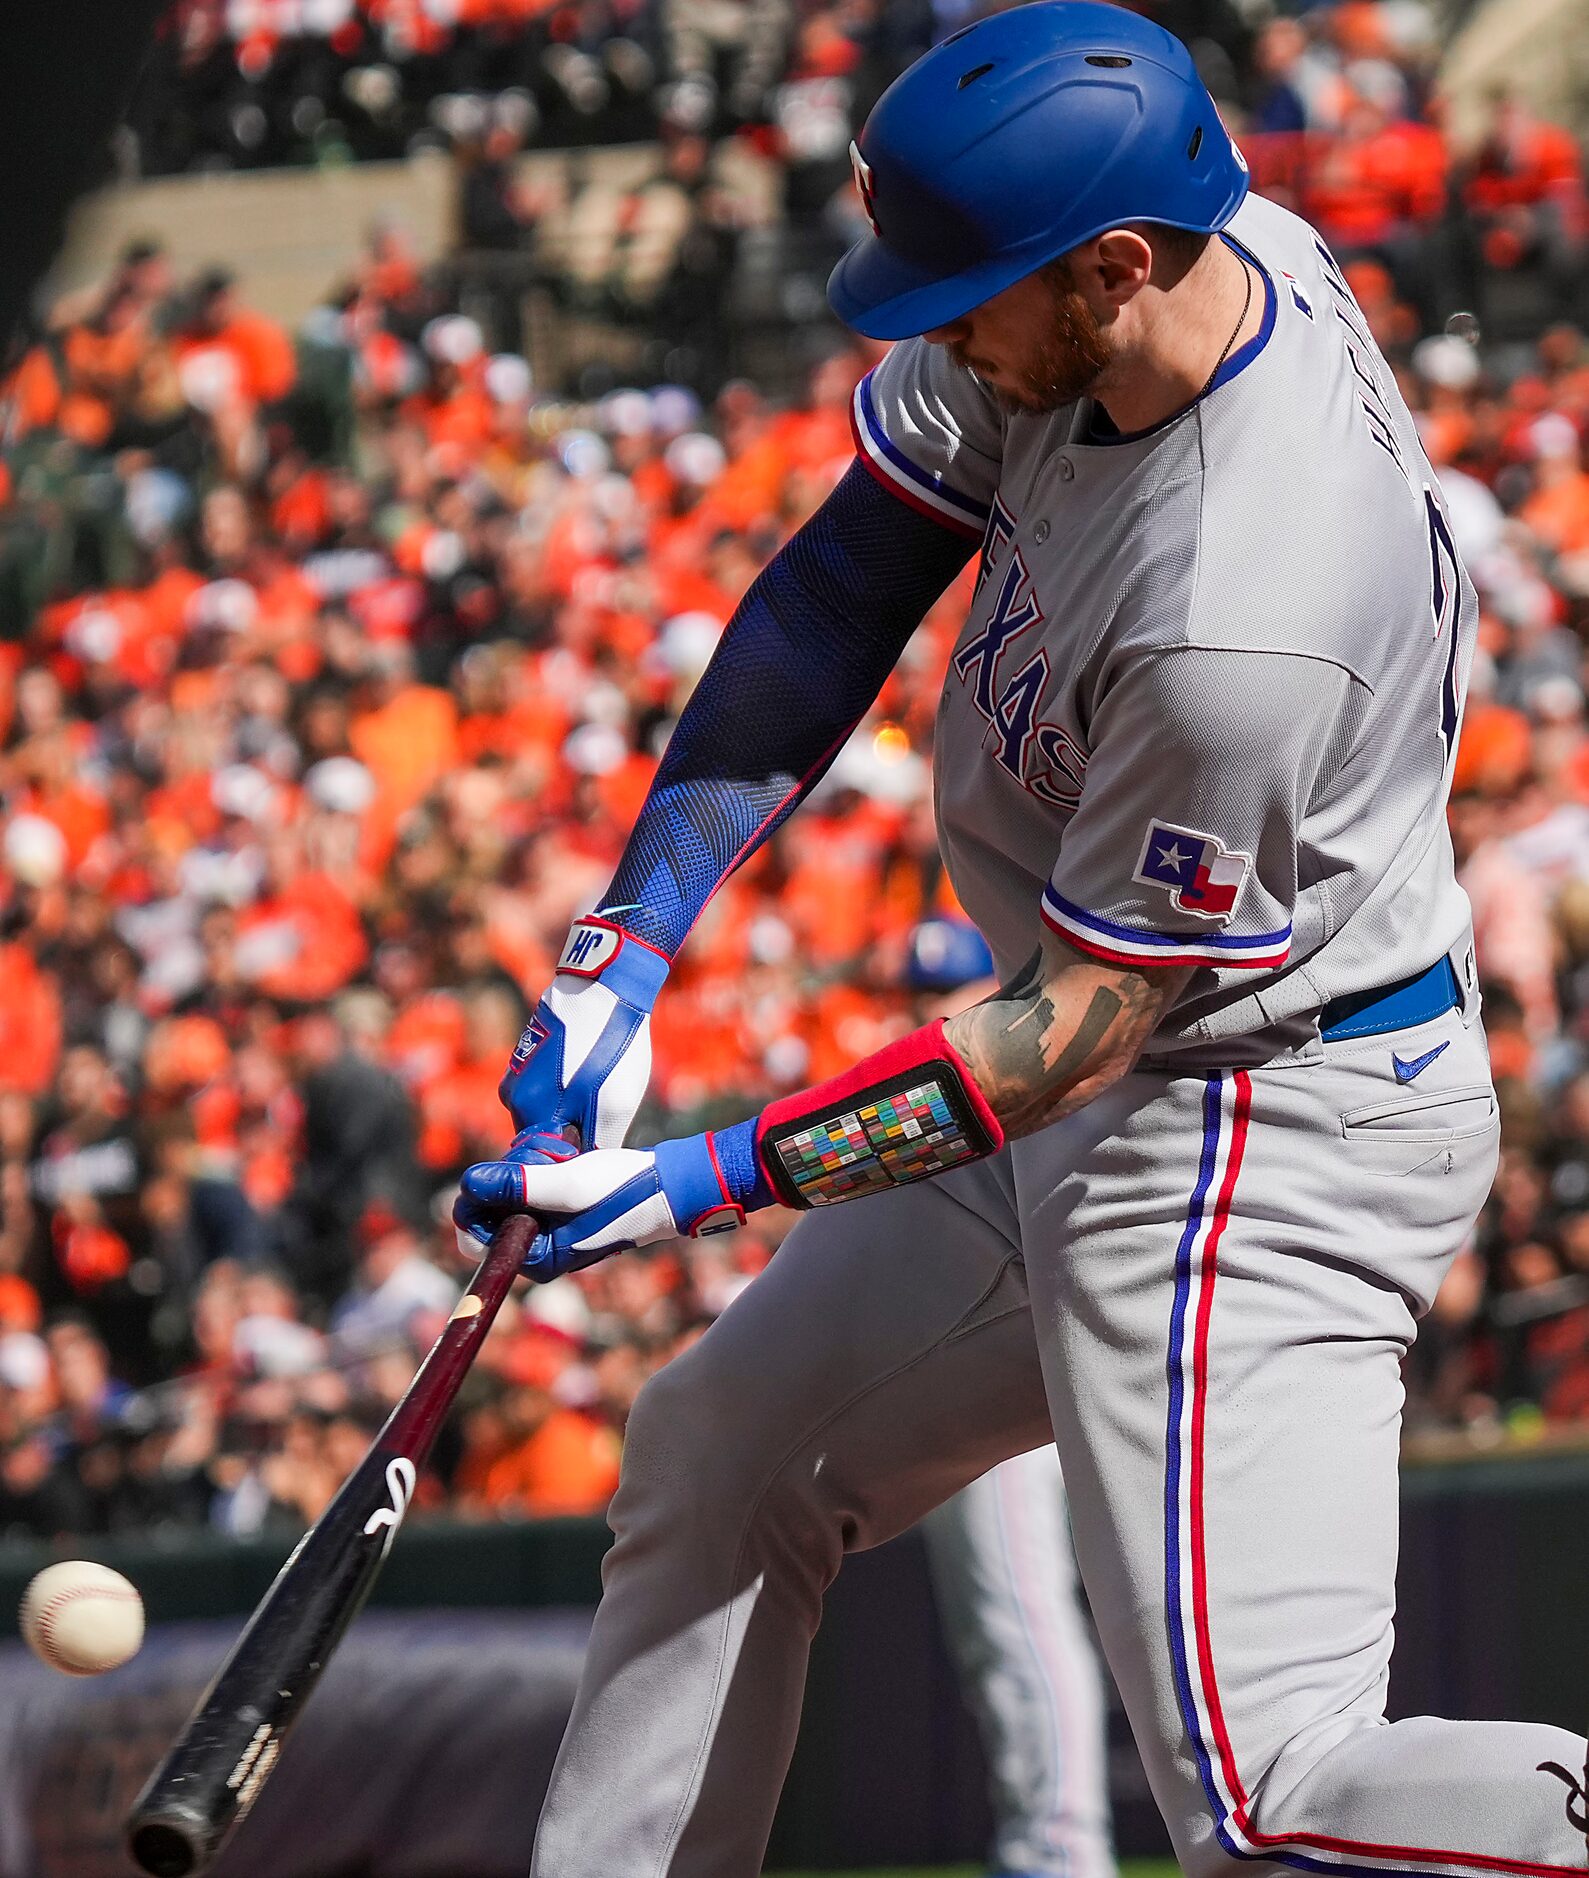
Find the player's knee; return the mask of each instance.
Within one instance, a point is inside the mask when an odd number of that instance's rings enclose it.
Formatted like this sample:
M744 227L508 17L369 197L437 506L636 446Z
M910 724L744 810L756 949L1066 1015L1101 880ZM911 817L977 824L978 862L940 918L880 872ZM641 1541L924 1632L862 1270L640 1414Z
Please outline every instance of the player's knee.
M1220 1844L1218 1840L1204 1832L1198 1835L1171 1831L1171 1838L1174 1861L1184 1878L1234 1878L1239 1864Z
M1162 1813L1169 1831L1174 1861L1184 1878L1250 1878L1253 1867L1234 1850L1220 1822L1200 1796L1188 1809L1179 1811L1166 1807Z
M715 1503L744 1495L753 1464L746 1418L736 1414L734 1401L726 1396L704 1341L671 1362L644 1385L632 1409L626 1432L618 1497L613 1506L615 1526L633 1503L659 1496L676 1520L698 1519Z
M1272 1842L1277 1866L1288 1862L1286 1854L1300 1849L1287 1841L1299 1818L1329 1818L1334 1808L1330 1790L1332 1751L1348 1751L1359 1729L1376 1729L1376 1717L1365 1715L1343 1735L1341 1715L1333 1710L1290 1728L1280 1738L1280 1747L1255 1753L1245 1782L1244 1829L1257 1843ZM1253 1870L1252 1855L1239 1849L1232 1836L1235 1830L1229 1817L1206 1803L1206 1794L1199 1793L1200 1807L1169 1825L1176 1861L1187 1878L1247 1878Z
M640 1390L628 1417L622 1460L623 1490L633 1486L678 1484L688 1476L689 1463L710 1437L711 1412L707 1402L709 1383L699 1376L692 1349L653 1375Z
M718 1371L708 1338L658 1372L639 1393L628 1423L619 1488L610 1519L620 1538L664 1521L709 1543L728 1530L751 1539L774 1532L803 1552L819 1533L821 1550L842 1551L842 1533L828 1534L841 1523L828 1502L823 1467L805 1461L782 1418L762 1414Z

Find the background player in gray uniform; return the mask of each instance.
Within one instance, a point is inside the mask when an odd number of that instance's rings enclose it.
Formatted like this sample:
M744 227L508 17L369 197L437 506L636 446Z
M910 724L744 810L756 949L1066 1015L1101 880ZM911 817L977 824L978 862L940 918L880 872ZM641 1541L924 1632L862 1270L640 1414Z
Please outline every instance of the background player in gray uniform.
M995 1463L1058 1437L1088 1598L1181 1865L1196 1875L1240 1863L1325 1872L1582 1872L1577 1737L1534 1724L1384 1719L1394 1600L1400 1359L1489 1186L1498 1126L1442 808L1475 612L1414 427L1331 259L1304 223L1257 200L1182 47L1154 25L1106 7L1045 3L996 15L949 39L889 89L861 135L856 171L877 231L835 273L834 305L864 332L902 338L857 396L862 462L754 585L677 732L605 910L577 927L505 1084L525 1133L508 1156L466 1174L458 1222L477 1237L516 1205L547 1216L529 1267L541 1279L627 1246L724 1227L773 1198L812 1209L759 1280L641 1396L631 1427L600 1616L536 1845L544 1878L756 1872L795 1731L810 1635L843 1552L887 1538ZM611 1146L643 1068L645 1016L715 868L726 871L797 803L915 616L961 563L954 539L982 539L980 587L947 678L935 757L941 835L958 894L1010 976L997 995L732 1128L639 1150ZM867 474L900 499L886 521L856 485Z
M921 1524L939 1617L983 1746L994 1825L992 1856L995 1878L1114 1878L1105 1759L1105 1698L1092 1639L1080 1603L1058 1453L1049 1445L1003 1462L932 1510ZM991 985L992 958L977 931L961 919L935 918L920 923L909 936L904 981L918 996L919 1015L956 1012Z
M927 1514L922 1526L939 1615L982 1741L994 1821L993 1868L997 1878L1114 1878L1106 1775L1104 1695L1093 1645L1079 1602L1061 1471L1055 1448L1046 1446L1005 1460Z

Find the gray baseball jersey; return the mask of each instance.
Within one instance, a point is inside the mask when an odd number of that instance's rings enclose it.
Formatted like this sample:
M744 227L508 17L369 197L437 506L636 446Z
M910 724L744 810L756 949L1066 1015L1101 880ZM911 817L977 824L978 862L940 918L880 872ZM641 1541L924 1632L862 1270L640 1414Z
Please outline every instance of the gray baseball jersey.
M904 500L983 541L976 598L948 671L934 756L941 840L957 891L1008 972L1032 954L1042 920L1081 949L1110 960L1199 966L1150 1045L1155 1054L1244 1037L1256 1061L1304 1038L1324 1002L1414 974L1463 941L1470 915L1454 876L1442 805L1476 625L1476 600L1453 547L1437 483L1401 397L1336 264L1308 224L1253 196L1226 235L1262 273L1262 328L1220 367L1209 396L1150 432L1121 436L1091 399L1043 416L1009 415L944 348L916 340L897 345L857 389L854 416L861 457Z

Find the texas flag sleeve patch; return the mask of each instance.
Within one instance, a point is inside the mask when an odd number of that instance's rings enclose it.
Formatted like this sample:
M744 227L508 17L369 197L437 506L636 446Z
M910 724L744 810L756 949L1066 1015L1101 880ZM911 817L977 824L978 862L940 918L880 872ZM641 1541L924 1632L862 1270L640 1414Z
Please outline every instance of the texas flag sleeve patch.
M1228 850L1214 837L1170 823L1156 821L1149 824L1134 877L1137 882L1167 891L1174 908L1206 920L1224 922L1230 918L1253 866L1249 854Z

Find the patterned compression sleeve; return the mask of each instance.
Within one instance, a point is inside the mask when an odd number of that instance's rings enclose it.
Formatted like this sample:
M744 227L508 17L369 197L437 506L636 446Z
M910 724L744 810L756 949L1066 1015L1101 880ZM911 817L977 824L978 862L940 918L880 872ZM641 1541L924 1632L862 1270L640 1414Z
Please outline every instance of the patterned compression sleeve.
M889 495L860 464L853 464L826 502L783 548L748 590L676 728L603 904L603 916L673 957L717 886L778 827L816 783L874 700L917 624L969 557L973 545Z

